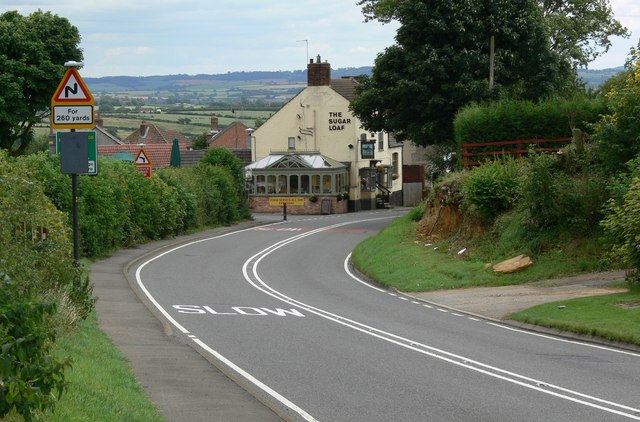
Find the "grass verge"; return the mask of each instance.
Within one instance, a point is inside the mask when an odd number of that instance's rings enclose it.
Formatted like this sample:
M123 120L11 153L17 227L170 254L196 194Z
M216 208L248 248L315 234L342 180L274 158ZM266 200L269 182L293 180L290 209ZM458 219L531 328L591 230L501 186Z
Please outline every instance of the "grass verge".
M72 367L65 372L69 386L58 403L54 413L46 415L44 419L51 422L98 421L163 421L157 410L147 397L133 375L127 362L118 350L98 327L95 312L80 323L78 329L59 339L56 343L55 353L70 357L72 361Z
M534 257L535 265L520 273L501 275L495 274L485 261L488 252L477 245L478 251L472 248L459 255L460 246L453 247L447 242L428 244L416 241L416 225L409 218L405 217L396 220L380 233L367 239L356 247L352 255L352 261L359 271L383 285L393 287L401 291L412 292L480 286L498 286L520 284L525 282L556 278L599 269L596 249L583 248L580 259L576 258L576 248L557 248ZM575 299L542 305L511 315L510 318L527 323L603 338L609 340L640 345L640 287L636 286L626 293ZM589 261L594 263L593 269L584 263Z
M607 340L640 345L640 287L634 286L629 292L602 296L575 299L544 304L510 315L510 319L532 324L603 338Z
M416 225L407 216L396 220L381 233L367 239L356 247L352 256L353 263L359 271L383 285L392 286L402 291L410 292L460 288L478 286L498 286L519 284L530 281L548 279L595 270L584 265L585 260L578 260L573 254L575 247L568 251L554 249L533 258L535 265L522 272L511 274L497 274L493 272L490 265L498 262L487 262L487 253L480 242L477 247L443 242L430 244L416 241ZM499 260L513 257L507 256ZM596 263L597 259L589 260ZM457 254L464 249L463 253Z

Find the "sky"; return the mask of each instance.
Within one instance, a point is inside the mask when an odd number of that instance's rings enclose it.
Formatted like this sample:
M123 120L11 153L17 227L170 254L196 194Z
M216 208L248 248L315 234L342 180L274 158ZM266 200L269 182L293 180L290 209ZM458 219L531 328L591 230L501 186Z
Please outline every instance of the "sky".
M315 59L318 54L334 68L373 66L376 56L393 43L398 23L384 24L374 21L365 23L361 9L356 0L233 0L229 1L213 0L2 0L1 12L12 10L27 15L39 9L67 18L80 31L85 66L79 71L83 77L122 76L143 76L177 74L215 74L240 71L304 70L309 59ZM616 18L633 33L630 39L616 37L609 52L589 65L590 70L622 66L632 46L636 46L640 38L640 0L609 0Z

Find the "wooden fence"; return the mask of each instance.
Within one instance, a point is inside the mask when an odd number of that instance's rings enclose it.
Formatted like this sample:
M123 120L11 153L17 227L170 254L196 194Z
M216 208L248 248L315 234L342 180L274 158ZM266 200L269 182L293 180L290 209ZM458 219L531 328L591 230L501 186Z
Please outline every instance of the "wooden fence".
M505 155L515 156L516 158L520 158L531 150L538 152L549 152L558 151L572 141L571 136L566 138L546 139L517 140L507 141L462 144L462 161L465 168L478 165L488 160Z

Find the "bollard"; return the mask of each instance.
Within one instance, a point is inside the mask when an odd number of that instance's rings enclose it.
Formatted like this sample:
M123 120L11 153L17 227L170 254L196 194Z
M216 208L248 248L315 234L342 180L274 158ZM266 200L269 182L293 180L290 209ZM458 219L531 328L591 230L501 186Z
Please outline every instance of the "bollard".
M283 220L286 221L287 219L287 204L285 203L283 203Z

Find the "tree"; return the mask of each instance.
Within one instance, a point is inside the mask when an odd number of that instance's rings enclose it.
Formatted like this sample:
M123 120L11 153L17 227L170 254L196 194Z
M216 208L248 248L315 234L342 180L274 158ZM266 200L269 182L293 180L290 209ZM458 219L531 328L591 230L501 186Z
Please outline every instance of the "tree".
M608 51L611 46L610 36L616 36L629 37L629 32L619 21L613 18L613 12L609 4L609 0L538 0L544 16L551 40L551 48L571 63L574 68L579 66L587 67L589 63Z
M606 169L612 173L624 170L626 163L640 155L640 121L637 116L640 108L640 61L636 61L624 74L622 81L618 80L610 85L611 89L607 94L610 113L602 117L600 121L595 125L593 137L597 146L597 157Z
M0 148L8 150L11 155L18 155L24 152L33 138L33 126L41 121L49 112L51 98L65 71L64 64L68 60L82 61L82 50L78 47L81 38L77 28L71 25L66 18L39 10L25 17L14 11L5 12L0 17L0 87Z
M490 3L470 0L447 1L443 0L391 1L394 6L393 15L401 24L396 37L397 44L389 47L377 57L371 77L361 76L351 108L369 130L394 132L399 141L411 140L420 145L452 142L452 119L460 107L472 101L482 101L504 97L537 99L559 91L576 78L567 62L550 50L540 11L534 0L497 0ZM489 85L489 46L492 35L495 40L495 84L492 90Z
M578 66L586 67L589 63L608 51L611 45L610 36L617 36L628 37L630 32L615 19L608 0L536 0L542 11L551 42L551 48L570 62L574 68ZM399 6L407 0L359 0L357 4L362 6L362 10L366 21L377 20L383 23L388 23L398 18Z
M208 146L208 142L207 133L205 132L195 137L192 144L193 149L197 150L206 149Z

